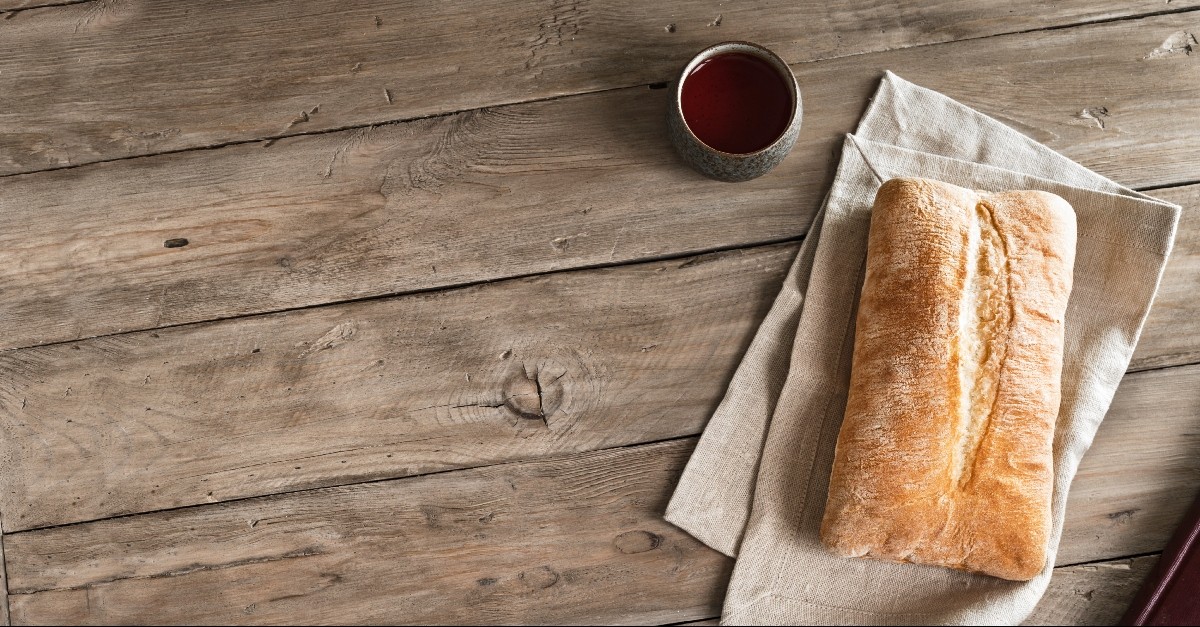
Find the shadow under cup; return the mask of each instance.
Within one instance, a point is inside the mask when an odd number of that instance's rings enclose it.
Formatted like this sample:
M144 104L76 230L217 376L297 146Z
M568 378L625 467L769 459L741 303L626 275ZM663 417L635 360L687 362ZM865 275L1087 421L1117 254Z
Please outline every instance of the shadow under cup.
M764 174L781 162L796 142L801 124L802 110L800 91L793 74L785 62L766 48L747 42L726 42L704 49L686 65L674 86L671 106L668 115L669 134L674 147L687 163L704 175L722 181L733 182L749 180Z

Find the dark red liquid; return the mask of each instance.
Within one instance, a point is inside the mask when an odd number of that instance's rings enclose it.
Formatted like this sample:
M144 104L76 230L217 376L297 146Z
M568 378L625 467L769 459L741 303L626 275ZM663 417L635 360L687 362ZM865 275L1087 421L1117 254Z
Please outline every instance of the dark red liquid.
M713 57L701 63L684 79L681 102L684 119L691 131L705 144L719 151L738 154L755 152L767 147L783 134L789 123L792 111L791 94L785 79L767 62L757 57L741 53L729 53Z

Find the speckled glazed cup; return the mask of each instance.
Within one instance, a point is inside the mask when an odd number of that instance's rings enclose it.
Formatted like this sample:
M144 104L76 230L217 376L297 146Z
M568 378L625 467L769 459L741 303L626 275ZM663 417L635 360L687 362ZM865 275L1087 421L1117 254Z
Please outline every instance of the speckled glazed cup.
M766 48L749 42L732 41L718 44L705 49L690 60L672 87L672 100L668 115L669 134L674 147L686 162L702 174L721 181L734 182L745 181L761 176L781 162L795 144L801 127L802 107L800 90L793 74L785 62ZM741 53L754 56L765 61L782 76L791 93L792 111L789 124L780 136L763 149L748 153L729 153L712 148L700 140L689 128L683 116L682 97L684 82L696 67L710 58L727 53Z

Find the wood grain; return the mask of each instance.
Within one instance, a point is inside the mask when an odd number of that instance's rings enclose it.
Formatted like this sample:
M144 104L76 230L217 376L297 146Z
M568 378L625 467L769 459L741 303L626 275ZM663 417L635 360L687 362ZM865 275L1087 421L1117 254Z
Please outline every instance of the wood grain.
M8 436L0 446L0 472L9 479L0 499L9 531L278 492L393 477L696 434L714 408L796 249L792 243L670 261L513 280L446 292L387 299L11 351L0 356L0 423ZM1099 488L1097 501L1072 506L1071 514L1094 518L1088 530L1106 530L1093 541L1144 553L1146 546L1128 547L1126 531L1183 515L1180 509L1153 505L1165 493L1190 491L1200 451L1188 431L1200 409L1200 389L1191 368L1140 373L1120 392L1094 452L1085 459L1083 471L1095 473L1097 486L1117 485L1122 499L1114 509L1114 492ZM1142 424L1151 407L1162 423ZM1113 429L1135 442L1104 436Z
M1155 555L1114 560L1091 564L1063 567L1056 569L1046 593L1033 613L1023 624L1028 625L1116 625L1123 615L1142 584L1160 556Z
M13 534L7 537L12 611L16 624L135 622L288 622L302 615L306 622L620 623L685 621L717 615L732 562L661 520L661 511L695 441L688 439L392 481L300 492ZM1114 600L1127 592L1146 567L1069 567L1055 582L1044 618L1106 616L1116 602L1102 602L1112 589ZM1081 553L1089 545L1086 530L1063 538L1066 550ZM1162 494L1158 505L1179 495ZM1162 539L1170 528L1152 530ZM1192 387L1200 368L1192 368Z
M1200 362L1200 184L1153 191L1155 196L1183 207L1174 245L1157 294L1131 363L1130 370L1137 370Z
M98 0L6 14L0 25L7 52L0 60L0 121L9 131L0 136L0 173L11 173L275 136L358 126L512 102L670 80L694 52L722 40L751 39L774 48L790 63L1198 6L1196 0L1176 0L1167 8L1158 0L1082 2L946 3L872 1L841 9L821 3L757 2L732 4L713 0L674 0L646 3L611 0L490 0L470 2L343 0L201 3L172 0ZM45 0L0 0L0 9L48 4Z
M0 475L6 478L0 502L5 529L21 529L276 492L386 478L568 452L619 446L698 433L714 408L793 257L796 245L781 245L657 263L518 280L437 293L132 334L0 354L0 424L6 436L0 444Z
M387 126L129 160L7 178L0 209L0 316L7 321L1 349L599 264L618 263L802 236L830 179L840 134L853 128L884 67L992 113L1081 162L1130 185L1155 185L1192 180L1200 146L1188 139L1200 132L1200 66L1186 53L1146 58L1173 33L1196 28L1197 13L1183 14L1021 34L828 60L795 66L805 91L806 124L795 152L772 174L736 187L702 179L674 157L662 130L667 91L636 88L478 111ZM1104 129L1076 115L1100 105L1108 110ZM949 65L975 68L971 73L944 73ZM1094 80L1095 67L1105 67L1104 81ZM1172 107L1162 107L1161 93L1170 93ZM168 239L188 244L167 249Z
M15 622L259 623L304 621L314 623L597 623L672 622L717 614L732 562L660 519L669 491L692 447L692 441L667 443L343 488L327 489L15 535L9 538L10 597Z
M1157 551L1163 547L1200 490L1200 366L1187 366L1126 375L1092 446L1082 462L1070 492L1059 564L1077 563L1096 559Z
M1200 31L1200 0L999 4L879 2L844 10L819 5L668 0L643 6L604 0L455 3L316 0L208 3L161 0L0 0L0 173L6 183L0 206L0 473L0 621L36 623L177 622L698 622L718 614L731 563L660 520L667 496L774 291L831 176L838 134L852 129L883 68L976 106L1108 176L1142 188L1191 182L1200 156L1200 74L1190 42ZM1058 564L1055 579L1028 624L1114 623L1157 556L1094 561L1160 550L1200 484L1200 365L1200 357L1200 184L1153 192L1186 207L1177 245L1134 359L1127 376L1073 486ZM702 180L677 162L661 131L666 89L651 89L707 43L741 37L769 44L796 65L808 114L797 152L770 177L735 187ZM570 269L647 261L651 263L516 279L471 287L173 328L160 327ZM1168 15L1048 31L995 34L1149 13ZM669 261L658 260L727 247L739 250Z

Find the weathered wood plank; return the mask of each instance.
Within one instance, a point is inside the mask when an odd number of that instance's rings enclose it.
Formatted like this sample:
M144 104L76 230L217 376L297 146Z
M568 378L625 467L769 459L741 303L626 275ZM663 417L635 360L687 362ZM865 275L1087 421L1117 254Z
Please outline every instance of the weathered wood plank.
M698 433L717 401L795 251L795 245L778 245L680 260L515 280L453 291L352 304L11 351L0 356L0 423L5 430L0 468L9 485L0 498L9 531L194 504L658 440ZM1140 374L1134 381L1164 381L1163 386L1137 385L1117 397L1107 429L1124 430L1138 450L1117 439L1104 463L1094 467L1098 485L1120 485L1129 499L1113 510L1107 491L1095 503L1072 506L1072 514L1096 518L1090 529L1106 529L1098 544L1127 542L1125 530L1182 515L1182 510L1146 508L1165 491L1189 490L1196 454L1196 441L1160 442L1179 437L1181 422L1200 408L1200 388L1173 369ZM1148 431L1137 419L1149 409L1169 419ZM1196 282L1197 273L1172 272L1167 279ZM1146 464L1146 470L1129 472L1128 464ZM1181 291L1177 302L1197 306Z
M1161 550L1200 490L1200 366L1186 366L1126 375L1091 448L1083 460L1069 496L1064 535L1057 564L1069 564Z
M713 409L793 257L796 245L781 245L666 262L516 280L458 290L119 336L0 354L0 476L6 477L0 502L5 528L12 530L171 507L644 442L698 433Z
M717 614L732 562L660 519L668 493L692 447L692 441L674 442L390 482L299 493L9 536L9 561L12 611L16 624L121 622L258 623L303 621L317 623L603 623L672 622Z
M875 1L840 10L822 3L757 2L732 4L710 0L671 0L649 4L614 0L494 0L454 3L420 0L398 3L383 0L195 3L172 0L99 0L7 14L0 25L7 52L0 60L0 121L10 131L0 136L0 173L20 172L292 133L334 129L512 102L669 80L695 50L724 39L751 39L774 47L789 63L1197 6L1196 0L1176 0L1167 8L1158 0L1044 3L1030 0L1002 5L988 2L932 3ZM45 0L0 0L0 9L47 4Z
M628 261L797 237L804 232L831 176L839 134L852 129L884 67L997 115L1082 162L1131 185L1147 185L1191 180L1200 146L1188 139L1200 132L1200 64L1189 54L1149 54L1174 33L1197 28L1198 12L998 37L797 65L805 95L806 122L799 146L777 171L755 181L733 186L701 179L675 158L662 131L666 90L628 89L338 133L115 162L6 179L0 212L0 314L7 322L0 349L589 265ZM1075 116L1098 105L1106 107L1105 128ZM971 73L944 73L948 65L975 68ZM187 239L184 247L164 248L166 240ZM1091 80L1096 67L1103 66L1105 80ZM1162 107L1162 94L1170 92L1173 107Z
M716 615L731 563L661 520L661 512L695 440L689 439L354 486L321 489L18 533L7 536L12 611L16 624L56 622L284 622L302 615L310 622L672 622ZM1064 590L1051 596L1051 617L1102 612L1068 599L1078 589L1086 602L1105 596L1109 583L1088 580L1086 567L1058 579ZM1144 416L1112 415L1102 429L1095 450L1124 445L1108 438L1112 422L1135 421L1155 437L1166 422L1174 422L1176 431L1194 429L1198 414L1164 418L1157 408L1153 423ZM1130 375L1124 389L1144 384L1168 392L1199 388L1200 366L1170 369L1182 381L1170 382L1147 373ZM1075 529L1064 537L1064 554L1085 554L1101 529ZM1129 454L1121 464L1134 474L1154 463ZM1168 456L1181 446L1179 437L1143 438L1164 443ZM1154 508L1181 499L1178 489L1159 494ZM1088 490L1097 475L1081 472L1075 490ZM1163 544L1170 527L1148 529ZM1091 518L1070 518L1068 526L1096 524Z
M1045 595L1031 616L1022 624L1029 625L1116 625L1123 615L1145 579L1157 561L1159 556L1144 556L1076 566L1061 567L1056 570Z
M1200 362L1200 184L1180 187L1157 190L1152 194L1183 207L1174 247L1149 316L1129 368L1136 370Z

